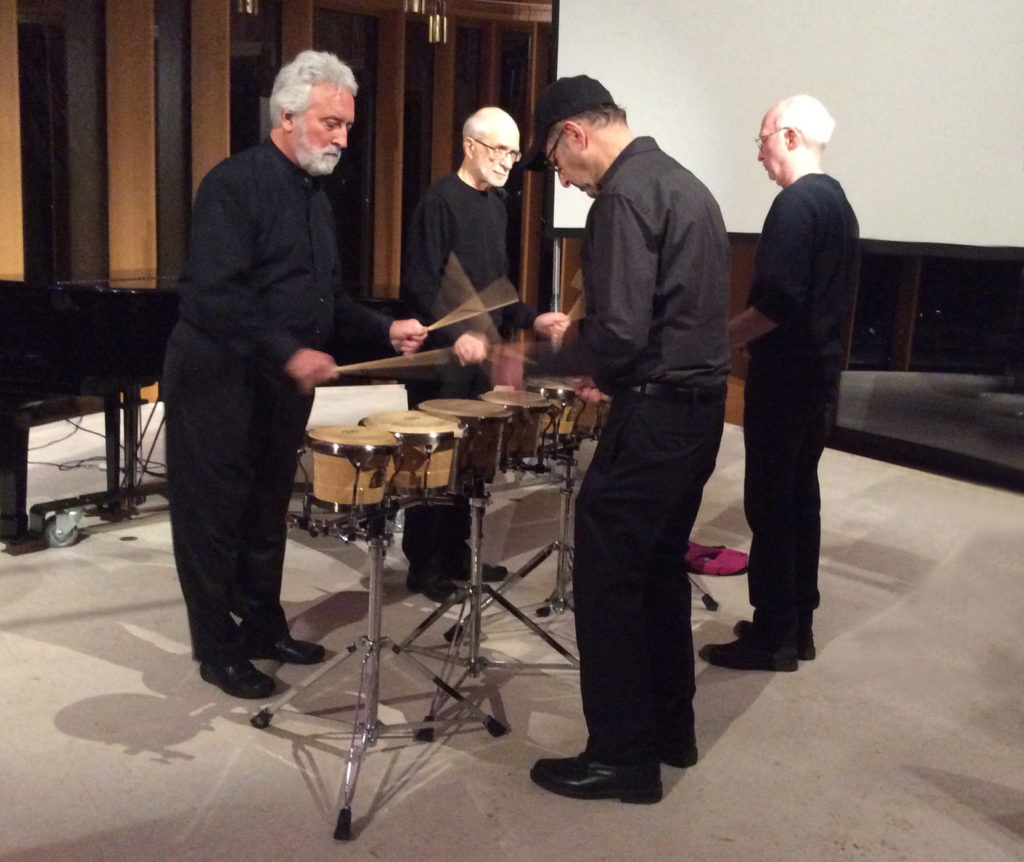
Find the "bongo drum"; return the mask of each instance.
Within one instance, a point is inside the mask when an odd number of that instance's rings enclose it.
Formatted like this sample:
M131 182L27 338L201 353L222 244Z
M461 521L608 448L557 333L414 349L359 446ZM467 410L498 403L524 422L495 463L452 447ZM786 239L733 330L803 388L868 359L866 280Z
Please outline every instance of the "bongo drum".
M395 470L391 480L391 488L399 497L443 495L451 489L454 473L456 438L461 429L456 420L433 416L422 411L390 411L372 414L361 420L361 425L391 432L397 439L399 447L394 459Z
M502 464L512 465L537 456L540 440L542 424L551 410L551 402L546 398L536 393L519 390L492 390L482 394L480 398L485 401L511 409L513 414L502 455Z
M418 409L434 416L457 420L462 424L464 431L457 444L456 471L457 483L463 483L478 479L492 483L497 471L507 428L513 416L512 411L497 404L479 400L465 399L433 399L421 403Z
M551 417L542 429L542 433L565 440L574 434L577 417L582 411L585 403L575 395L575 380L567 378L529 378L523 382L528 391L535 392L550 400L558 409L552 411Z
M389 481L394 470L394 457L398 449L398 442L394 435L384 430L353 426L319 426L308 430L306 436L307 445L312 452L313 472L313 500L320 507L337 512L378 506L383 503Z

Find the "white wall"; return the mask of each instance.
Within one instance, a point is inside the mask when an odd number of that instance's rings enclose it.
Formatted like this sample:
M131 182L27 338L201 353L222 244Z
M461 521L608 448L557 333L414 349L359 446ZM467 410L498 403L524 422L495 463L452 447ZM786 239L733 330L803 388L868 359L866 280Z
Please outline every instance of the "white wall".
M838 121L825 168L842 183L859 217L864 239L1024 248L1024 0L634 0L558 0L558 76L586 73L601 80L625 109L637 134L653 134L661 146L705 182L721 204L729 231L758 233L770 202L777 190L757 162L754 141L765 110L786 96L806 91L822 100ZM582 227L590 201L582 193L557 186L553 220L556 229Z

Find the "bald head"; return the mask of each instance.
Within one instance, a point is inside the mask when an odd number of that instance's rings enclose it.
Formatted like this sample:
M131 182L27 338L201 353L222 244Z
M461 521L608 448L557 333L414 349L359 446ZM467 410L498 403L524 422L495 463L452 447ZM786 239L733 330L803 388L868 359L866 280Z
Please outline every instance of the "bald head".
M823 173L822 160L824 148L831 138L836 123L820 101L808 95L797 95L783 100L770 109L763 119L759 135L760 143L758 158L771 179L784 188L808 173Z
M801 94L783 100L774 107L776 121L780 127L784 126L798 130L802 135L806 144L821 151L830 142L835 126L835 121L821 102L812 96Z
M514 135L518 138L519 132L518 127L513 118L501 108L495 107L483 107L470 116L465 122L463 128L463 138L474 137L486 140L489 134L499 135Z
M465 121L463 128L464 160L457 174L463 181L480 191L503 187L507 181L510 170L519 158L520 140L518 126L509 114L497 107L485 107L478 110Z

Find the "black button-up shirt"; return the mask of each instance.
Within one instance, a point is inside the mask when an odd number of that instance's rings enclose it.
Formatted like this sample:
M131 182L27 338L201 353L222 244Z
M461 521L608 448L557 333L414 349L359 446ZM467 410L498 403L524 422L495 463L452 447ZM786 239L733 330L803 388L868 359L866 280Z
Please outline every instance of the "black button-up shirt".
M607 392L648 381L688 387L724 386L729 370L729 352L726 325L729 303L729 243L721 212L711 193L695 176L662 151L650 136L634 139L615 160L600 181L599 190L588 215L581 259L586 309L579 340L566 346L566 362L590 373L600 389Z
M390 320L357 303L341 286L334 221L330 203L319 181L294 164L268 139L258 146L239 153L215 166L203 179L194 202L188 260L180 285L180 319L230 346L238 355L266 360L281 366L300 348L324 349L333 334L351 342L387 342Z

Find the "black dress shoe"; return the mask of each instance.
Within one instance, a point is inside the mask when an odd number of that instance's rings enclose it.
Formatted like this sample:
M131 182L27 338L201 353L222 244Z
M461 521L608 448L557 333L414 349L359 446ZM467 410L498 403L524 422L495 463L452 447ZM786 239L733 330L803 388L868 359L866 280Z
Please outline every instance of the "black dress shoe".
M432 601L441 603L449 599L456 590L456 586L452 581L442 577L415 577L411 575L407 577L406 586L410 591L422 594Z
M711 665L740 670L757 670L791 672L799 669L795 644L784 643L776 648L771 647L759 639L741 639L725 644L708 644L700 649L699 656Z
M250 648L250 659L267 659L285 663L307 665L319 663L325 658L326 653L324 647L318 644L295 639L290 636L286 636L268 646L255 646Z
M662 786L659 763L640 765L614 765L604 764L591 760L584 755L570 758L538 760L531 769L530 778L539 786L553 793L577 799L597 799L616 798L623 802L645 804L657 803L662 797Z
M481 566L481 580L485 583L497 583L502 582L507 578L509 573L507 567L499 565L495 565L484 563ZM468 581L471 577L471 572L469 567L467 567L457 575L455 579L461 581Z
M203 680L217 686L224 692L234 697L249 699L264 699L274 692L275 684L274 679L261 672L247 660L226 664L217 664L205 662L200 663L200 675Z
M812 629L799 626L797 632L796 650L798 659L804 661L810 661L816 659L816 650ZM733 631L740 639L754 639L758 637L757 628L754 622L746 620L740 620L735 625Z

